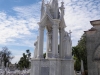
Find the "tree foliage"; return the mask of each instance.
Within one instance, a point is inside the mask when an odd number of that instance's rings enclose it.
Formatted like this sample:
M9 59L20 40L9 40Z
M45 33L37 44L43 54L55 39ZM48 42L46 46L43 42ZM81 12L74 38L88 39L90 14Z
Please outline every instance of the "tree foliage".
M43 54L44 60L46 57L46 53Z
M19 69L23 69L26 68L26 69L30 67L30 61L31 57L30 59L31 55L30 50L26 50L26 55L24 52L23 55L20 59L18 63L18 65Z
M8 66L11 62L11 61L14 57L12 55L11 51L9 51L9 50L6 46L1 48L3 49L0 51L0 54L1 62L5 62L4 63L5 68L7 65L6 65L8 62Z
M80 69L81 65L77 66L77 67L76 69L76 65L81 63L81 59L82 61L83 59L84 69L87 70L87 58L86 45L86 39L85 34L83 34L78 42L77 46L76 46L72 48L73 50L72 51L74 52L72 52L75 58L76 58L75 61L76 59L75 65L75 69L78 70ZM76 64L76 62L77 62L77 63Z

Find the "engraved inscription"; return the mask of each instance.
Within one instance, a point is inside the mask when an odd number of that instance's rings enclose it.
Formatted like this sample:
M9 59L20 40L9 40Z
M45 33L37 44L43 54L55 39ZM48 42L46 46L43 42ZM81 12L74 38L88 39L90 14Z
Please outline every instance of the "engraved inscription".
M41 74L39 75L49 75L49 67L41 67Z

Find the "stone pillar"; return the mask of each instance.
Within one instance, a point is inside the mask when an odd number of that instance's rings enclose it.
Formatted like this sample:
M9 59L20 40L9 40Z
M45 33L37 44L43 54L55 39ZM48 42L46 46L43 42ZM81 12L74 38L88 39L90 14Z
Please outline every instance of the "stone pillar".
M48 58L48 54L49 48L49 40L48 31L47 34L47 47L46 54L46 58Z
M52 43L52 32L48 32L47 35L47 49L46 54L46 58L51 58L52 56L52 45L51 47Z
M53 58L57 58L58 56L58 30L59 24L59 20L55 19L53 21L52 29L53 33L52 38L52 56Z
M38 49L37 58L43 58L43 46L44 34L44 26L40 26L39 24L39 34L38 45Z
M85 73L84 72L84 67L83 60L81 60L81 74Z
M60 41L59 48L59 57L62 58L63 58L64 51L62 50L64 50L63 47L63 39L64 33L63 35L64 31L64 28L60 28L59 32L60 36L60 38L59 43Z

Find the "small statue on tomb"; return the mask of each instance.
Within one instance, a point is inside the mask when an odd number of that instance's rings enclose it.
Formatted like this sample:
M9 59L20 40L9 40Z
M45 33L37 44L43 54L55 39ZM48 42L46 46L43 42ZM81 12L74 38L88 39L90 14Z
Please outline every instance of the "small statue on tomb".
M67 58L71 58L71 57L72 53L71 55L72 50L72 46L71 48L72 44L71 39L68 32L65 31L64 34L64 41L63 39L64 43L64 57Z
M48 33L49 39L49 51L51 51L51 50L52 46L51 48L52 40L52 33L50 32Z
M37 58L37 54L38 46L38 37L37 35L37 39L34 44L35 47L34 52L34 58Z

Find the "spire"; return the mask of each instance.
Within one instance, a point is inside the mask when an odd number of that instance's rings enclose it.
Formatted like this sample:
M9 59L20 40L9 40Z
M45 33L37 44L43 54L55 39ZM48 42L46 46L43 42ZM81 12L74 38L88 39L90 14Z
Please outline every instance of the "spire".
M41 19L44 14L45 8L45 4L44 0L42 0L41 11Z
M62 0L60 10L61 11L60 18L61 20L64 16L64 11L65 7L64 6L64 2Z
M58 0L51 0L50 3L53 4L58 3Z
M58 0L52 0L50 1L51 7L56 7L57 9L58 5Z
M59 14L58 9L58 0L51 0L50 3L53 14L52 14L54 18L54 19L58 19L58 12Z
M64 2L62 0L61 4L61 7L64 8Z
M42 0L42 7L43 7L45 3L44 0Z

